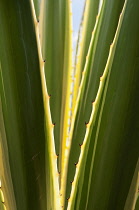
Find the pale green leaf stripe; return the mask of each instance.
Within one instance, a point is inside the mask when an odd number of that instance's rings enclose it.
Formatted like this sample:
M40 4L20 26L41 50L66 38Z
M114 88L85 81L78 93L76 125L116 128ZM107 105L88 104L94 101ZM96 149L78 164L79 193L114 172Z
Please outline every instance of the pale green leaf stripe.
M139 191L138 193L139 187L139 158L138 160L134 174L131 185L129 191L125 205L124 210L134 210L135 208L136 202L138 197Z
M4 194L2 188L1 179L0 182L0 210L7 210L6 206L5 205L5 201Z
M78 163L76 166L76 171L73 183L72 184L71 195L68 201L68 210L70 210L74 209L74 205L75 199L78 183L79 178L81 171L82 165L84 161L84 157L86 152L87 152L88 146L90 141L91 131L94 125L98 109L105 82L105 78L106 79L108 74L110 74L111 69L115 52L117 42L124 14L126 5L126 0L123 9L123 10L120 16L118 25L114 39L112 44L111 44L108 58L106 66L103 74L101 78L100 79L100 83L96 98L94 102L93 103L92 111L89 122L88 121L86 132L84 141L82 146L81 147L81 151ZM96 141L95 146L97 143ZM95 147L94 150L95 151ZM95 152L94 153L95 156Z
M59 174L57 168L57 156L55 151L55 147L53 130L54 126L52 122L51 116L50 109L49 101L50 97L48 94L47 89L45 76L44 69L44 63L45 63L43 59L42 54L39 36L39 27L35 12L33 0L31 0L32 13L33 15L35 28L36 30L36 35L38 47L39 60L40 64L40 70L42 85L43 98L44 102L45 119L46 137L48 148L48 152L50 164L49 169L51 170L50 173L50 177L52 174L52 191L53 191L51 195L53 195L54 196L53 201L53 209L56 210L61 209L60 204L59 184L58 178L59 180ZM47 168L46 169L47 171Z
M6 210L15 210L17 209L16 206L14 194L12 182L10 168L8 160L8 154L6 134L4 126L3 115L2 110L1 97L0 100L0 188L2 191L3 192L6 204ZM1 68L0 70L1 72Z

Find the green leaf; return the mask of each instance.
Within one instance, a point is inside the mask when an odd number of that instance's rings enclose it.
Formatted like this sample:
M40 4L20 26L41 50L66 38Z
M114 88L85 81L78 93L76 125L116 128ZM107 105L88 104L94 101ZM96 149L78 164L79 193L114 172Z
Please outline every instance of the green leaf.
M62 141L63 132L63 128L64 124L67 124L67 119L64 120L64 115L67 104L69 100L70 89L71 77L72 66L71 31L71 20L70 1L64 1L60 0L56 1L52 0L53 1L45 1L41 10L42 15L40 20L41 28L40 32L42 36L41 38L43 57L44 60L46 60L45 64L46 84L47 82L48 92L50 96L50 106L52 115L52 119L53 123L56 123L54 130L56 149L57 154L61 153ZM68 115L67 111L65 115Z
M138 19L139 13L138 15L139 4L135 1L128 0L123 21L120 32L115 54L113 61L109 82L104 105L102 108L102 114L99 124L97 125L97 132L94 139L94 135L93 131L89 147L88 160L85 169L84 182L89 179L88 186L83 186L81 200L84 199L85 192L88 192L88 202L85 208L94 210L99 209L110 210L108 209L120 210L124 209L125 204L138 159L139 151L138 153L139 144L138 140L139 136L138 103L136 99L137 95L138 85L139 54L139 43L138 39L139 33ZM89 176L86 172L88 167L90 167ZM92 152L92 163L89 162L91 155ZM82 210L82 205L78 208ZM94 141L96 145L94 148ZM79 187L80 185L80 179L79 181Z
M87 0L80 29L78 48L76 54L76 69L72 64L72 13L70 0L24 0L20 2L16 0L0 0L0 7L0 210L58 210L63 209L74 210L135 210L139 208L138 190L139 124L139 106L138 93L139 85L138 81L139 73L139 26L138 22L139 16L139 4L137 0L103 0L99 9L100 1Z
M123 1L111 1L107 0L103 2L102 7L96 21L95 27L92 36L87 57L82 79L81 84L79 88L79 94L77 100L73 119L71 129L71 134L70 138L72 141L71 149L71 153L69 159L69 167L67 185L67 197L69 197L69 190L71 187L70 183L73 179L75 170L74 163L78 162L79 152L80 154L80 149L79 144L82 144L84 137L86 129L85 123L88 123L91 113L92 103L95 99L99 85L100 77L103 73L106 63L109 51L109 47L112 42L116 30L119 17L123 4Z
M95 127L95 133L96 139L92 145L94 149L93 148L92 162L90 168L91 171L94 161L97 143L98 129L100 125L103 107L104 107L105 99L107 91L108 86L109 78L111 71L113 61L118 38L123 18L124 12L124 8L123 11L119 20L119 22L113 43L111 44L108 58L104 72L101 78L100 77L100 82L97 94L95 100L92 105L93 105L91 114L90 119L86 126L86 132L85 137L83 143L81 147L81 151L78 163L76 167L76 171L74 179L72 186L71 195L70 199L68 203L68 210L73 209L75 208L74 204L78 210L79 208L83 209L87 208L88 202L88 196L89 196L88 192L90 189L91 178L88 179L88 188L84 201L85 206L83 206L83 203L81 197L82 197L81 193L85 191L82 188L83 181L82 176L80 180L79 179L82 173L83 178L86 172L86 170L83 174L83 170L85 169L86 163L86 159L90 142L92 135L92 130L96 122L96 118L98 114L98 110L99 112L99 117L97 130ZM78 204L75 204L75 198L75 196L79 198L76 201L78 201ZM77 196L76 195L77 193L77 186L79 185L78 195ZM100 104L101 104L100 112L99 110ZM106 78L108 80L105 82ZM94 133L93 136L94 138ZM80 204L80 208L79 207Z
M45 60L45 68L46 80L48 91L49 96L50 94L50 105L52 117L52 122L56 124L54 130L55 137L56 153L59 154L60 134L60 123L61 117L62 95L62 78L63 74L64 46L64 42L62 38L61 39L61 34L63 35L61 32L60 23L60 18L59 9L60 11L59 5L59 1L55 1L51 0L53 1L43 1L43 6L41 11L42 15L40 18L41 32L40 30L41 38L43 59Z
M45 143L44 124L44 114L41 83L39 68L39 63L36 40L30 5L30 2L24 0L20 3L15 0L9 2L8 0L0 1L0 79L0 94L2 106L3 119L4 123L6 138L3 138L2 134L2 144L7 146L3 151L7 151L8 155L14 194L17 208L21 210L30 209L45 209L46 204L45 179L45 160L44 147ZM9 189L5 189L6 192Z
M45 1L41 10L42 14L40 21L41 27L41 42L42 46L43 58L46 59L45 66L46 83L48 88L48 92L51 96L50 97L50 106L52 117L52 122L55 123L54 131L54 135L56 148L56 154L59 154L59 169L61 173L61 185L62 191L66 190L65 189L65 180L62 176L64 167L66 167L64 161L64 157L67 135L67 131L69 126L69 122L70 118L69 113L71 111L70 100L72 80L72 53L71 32L72 34L71 25L71 8L70 1L65 1L59 0L57 1L54 0L50 1ZM64 191L62 193L62 200L64 196ZM63 203L63 201L60 202Z
M85 6L83 14L82 21L80 28L80 30L78 36L79 36L78 38L79 40L76 53L75 74L75 78L76 78L74 86L74 100L76 100L78 92L78 90L81 78L81 74L84 68L89 46L92 34L96 20L96 17L98 13L99 3L99 1L97 0L91 1L93 0L88 0L85 2Z
M38 20L37 19L34 6L33 0L31 0L31 6L34 23L38 50L39 59L40 71L42 87L43 101L44 105L45 121L44 123L45 127L45 134L46 138L45 147L45 157L46 163L45 161L46 171L46 188L50 190L50 195L47 195L47 205L48 209L53 209L55 210L60 208L60 203L59 184L59 175L57 167L57 157L55 148L54 135L53 129L55 124L52 123L52 121L50 109L50 105L49 101L50 99L50 95L48 94L46 82L45 73L45 60L43 60L43 58L41 48L41 42L39 33L40 33Z

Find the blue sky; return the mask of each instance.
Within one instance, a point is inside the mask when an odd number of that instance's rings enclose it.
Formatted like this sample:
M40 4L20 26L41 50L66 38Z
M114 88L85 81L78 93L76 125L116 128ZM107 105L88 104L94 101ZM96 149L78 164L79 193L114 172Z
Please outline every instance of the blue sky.
M73 20L73 46L75 51L76 40L77 41L79 27L82 14L84 4L85 0L72 0L72 4Z
M72 4L73 18L73 27L76 31L78 29L80 21L83 8L84 2L84 0L72 0Z
M84 6L85 0L72 0L72 4L73 20L73 49L75 54L75 52L76 44L78 36L78 32L81 19ZM103 0L99 0L100 1L99 10L101 6Z

